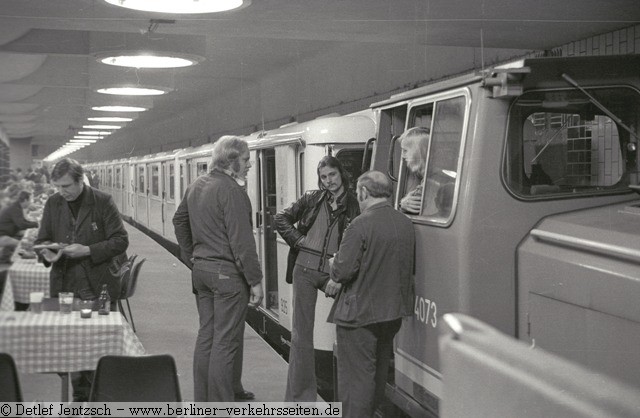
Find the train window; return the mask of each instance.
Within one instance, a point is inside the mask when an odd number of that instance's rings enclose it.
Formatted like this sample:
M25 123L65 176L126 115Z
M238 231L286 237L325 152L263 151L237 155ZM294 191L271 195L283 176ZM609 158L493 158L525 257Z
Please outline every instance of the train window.
M151 168L151 194L154 196L159 196L159 190L160 186L159 184L160 180L159 167L158 165L152 165Z
M424 185L424 190L422 214L436 222L445 223L452 217L455 198L455 186L458 175L460 157L462 146L466 106L466 97L456 97L437 102L433 115L433 120L431 132L431 141Z
M121 169L120 167L116 167L115 172L115 180L114 187L118 189L120 189L122 188L121 183Z
M184 196L187 186L185 175L185 166L182 162L179 167L180 177L180 188L181 200L183 196L184 198Z
M208 163L204 162L198 162L197 165L197 176L199 176L207 174Z
M143 166L139 166L138 169L138 192L141 193L146 193L145 181L144 168Z
M110 188L113 186L112 168L110 166L107 170L107 187Z
M362 165L362 160L364 153L364 149L343 149L336 152L336 157L340 162L349 177L350 183L349 189L355 194L356 192L356 184L357 180L362 173L361 171Z
M559 91L539 91L525 93L514 102L509 115L508 139L504 170L507 186L516 194L526 198L549 197L621 190L626 190L631 172L627 172L627 164L634 161L636 155L627 155L627 145L631 139L629 133L617 125L613 118L618 118L626 125L637 126L640 110L640 96L634 90L623 88L601 88L588 90L607 111L605 112L580 91L565 90ZM628 166L636 172L635 163Z
M175 172L174 163L170 163L169 166L169 199L174 201L175 197Z
M428 128L429 136L418 137L422 142L418 143L420 155L428 154L423 165L406 162L400 185L402 196L421 196L420 214L430 221L440 224L447 224L452 217L455 200L455 192L458 175L467 101L465 96L457 96L410 109L408 128L418 127Z

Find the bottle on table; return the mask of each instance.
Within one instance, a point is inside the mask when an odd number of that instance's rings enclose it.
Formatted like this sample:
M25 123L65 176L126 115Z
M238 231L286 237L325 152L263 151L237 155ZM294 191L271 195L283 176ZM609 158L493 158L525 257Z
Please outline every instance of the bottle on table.
M110 312L111 300L107 289L107 285L103 284L101 292L98 301L98 313L101 315L108 315Z

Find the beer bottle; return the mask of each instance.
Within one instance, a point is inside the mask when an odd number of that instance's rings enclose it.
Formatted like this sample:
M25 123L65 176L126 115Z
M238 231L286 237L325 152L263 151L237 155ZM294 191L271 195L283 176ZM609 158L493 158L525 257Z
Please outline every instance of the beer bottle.
M98 313L101 315L108 315L110 312L110 308L111 302L109 294L107 288L107 284L103 284L101 292L99 298L98 302L99 306Z

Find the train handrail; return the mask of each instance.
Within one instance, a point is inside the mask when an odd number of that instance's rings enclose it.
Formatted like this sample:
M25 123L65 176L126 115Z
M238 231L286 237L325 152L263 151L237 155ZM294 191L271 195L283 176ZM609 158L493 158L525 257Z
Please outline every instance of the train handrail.
M364 146L364 150L362 162L361 171L363 173L367 171L368 171L368 166L372 165L371 164L371 159L369 159L369 163L367 167L367 155L369 148L372 143L376 141L377 137L370 137L366 142Z
M640 263L640 251L634 249L623 247L618 245L608 244L587 239L573 237L562 234L535 229L530 232L531 235L540 240L552 242L569 247L590 251L604 255L622 258Z
M395 144L398 139L399 139L399 135L394 135L391 140L390 143L388 159L387 166L387 173L389 177L392 181L396 182L398 181L397 177L394 176L394 158Z

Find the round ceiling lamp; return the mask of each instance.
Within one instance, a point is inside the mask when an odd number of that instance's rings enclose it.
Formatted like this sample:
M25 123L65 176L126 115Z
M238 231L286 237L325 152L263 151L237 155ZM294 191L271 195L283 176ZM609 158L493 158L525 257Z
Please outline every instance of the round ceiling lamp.
M109 88L101 88L97 90L98 93L114 95L142 96L157 95L161 95L167 93L167 90L163 90L154 88L128 87L111 87Z
M92 110L100 111L115 112L140 112L145 111L148 109L142 107L128 106L94 106L96 107L92 107Z
M227 11L248 6L251 2L248 0L156 0L104 0L107 2L114 5L131 9L152 12L187 14L210 13Z
M97 60L102 63L109 65L136 68L180 68L195 65L204 60L204 58L198 56L182 54L160 52L151 54L149 53L135 53L119 51L97 55Z
M130 122L134 120L132 118L124 117L88 117L89 122L90 121L97 122Z

